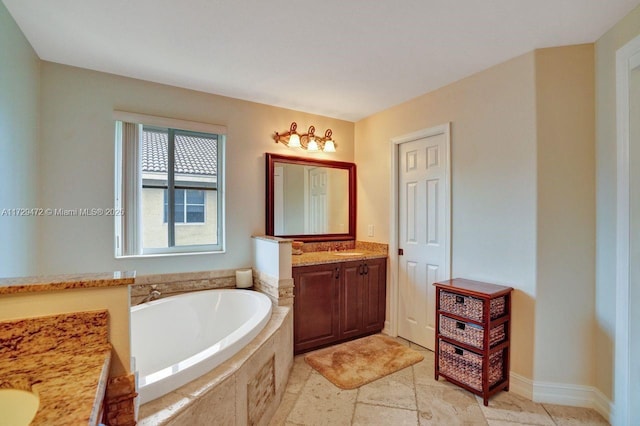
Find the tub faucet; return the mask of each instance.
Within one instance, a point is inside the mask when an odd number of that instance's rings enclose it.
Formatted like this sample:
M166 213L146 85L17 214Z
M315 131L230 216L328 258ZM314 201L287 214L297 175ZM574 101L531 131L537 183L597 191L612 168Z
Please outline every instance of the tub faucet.
M149 294L139 303L145 303L154 300L158 299L161 295L161 292L157 289L155 285L152 285Z

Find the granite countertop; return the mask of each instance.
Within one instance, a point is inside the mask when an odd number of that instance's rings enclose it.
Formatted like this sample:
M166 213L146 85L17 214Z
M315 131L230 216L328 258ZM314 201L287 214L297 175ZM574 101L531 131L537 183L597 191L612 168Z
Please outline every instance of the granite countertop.
M0 388L11 388L33 391L39 395L40 403L36 416L30 425L96 425L98 421L108 377L111 357L111 346L107 340L107 327L108 315L106 311L96 311L0 322Z
M111 353L111 344L78 347L75 352L55 352L25 356L8 362L0 362L0 387L28 390L38 394L40 403L36 416L30 425L34 426L41 425L46 426L75 424L94 425L98 423L98 417L108 378Z
M0 278L0 295L35 292L82 288L124 286L133 284L135 279L135 271L114 271L116 272L100 273L72 274L24 277L8 278Z
M347 261L358 261L370 259L385 258L387 257L387 252L361 249L353 249L355 250L335 251L329 251L307 252L300 255L292 255L292 267L344 262Z

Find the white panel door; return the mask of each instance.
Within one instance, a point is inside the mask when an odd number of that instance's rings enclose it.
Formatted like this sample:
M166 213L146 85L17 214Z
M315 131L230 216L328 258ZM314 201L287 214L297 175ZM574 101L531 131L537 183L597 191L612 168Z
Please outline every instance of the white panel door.
M438 134L399 144L398 157L398 237L398 246L404 253L398 256L398 333L401 337L433 350L435 335L435 289L432 283L449 278L448 255L450 230L447 216L450 202L448 183L449 164L448 151L448 139L445 133Z
M308 180L309 186L309 225L306 233L313 234L323 234L328 233L327 200L327 180L328 178L326 169L318 167L309 170L309 176Z

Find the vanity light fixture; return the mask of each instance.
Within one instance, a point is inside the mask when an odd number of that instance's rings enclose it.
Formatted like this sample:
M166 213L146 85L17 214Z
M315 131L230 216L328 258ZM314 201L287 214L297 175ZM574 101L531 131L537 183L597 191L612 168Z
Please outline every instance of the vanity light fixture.
M298 123L292 122L289 131L282 133L275 132L274 139L276 143L281 143L290 148L301 148L309 152L336 152L337 145L332 139L332 132L330 128L326 130L324 137L319 137L315 135L315 126L310 126L307 133L300 134L296 131Z

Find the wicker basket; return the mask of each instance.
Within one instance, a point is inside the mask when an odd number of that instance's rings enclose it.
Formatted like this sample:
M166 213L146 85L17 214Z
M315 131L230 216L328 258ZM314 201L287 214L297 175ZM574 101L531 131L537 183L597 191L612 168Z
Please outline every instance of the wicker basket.
M439 372L478 391L482 391L482 356L469 351L464 350L441 340L439 343ZM499 351L489 356L489 385L490 387L503 380L503 351Z
M447 312L476 321L482 321L484 316L483 300L469 296L464 296L444 291L440 291L440 309ZM490 301L491 319L495 319L505 314L506 308L505 297L498 297Z
M439 327L439 331L441 335L458 341L480 349L484 349L484 328L474 324L461 322L440 314ZM506 336L505 327L505 323L491 329L489 346L491 347L505 340Z

